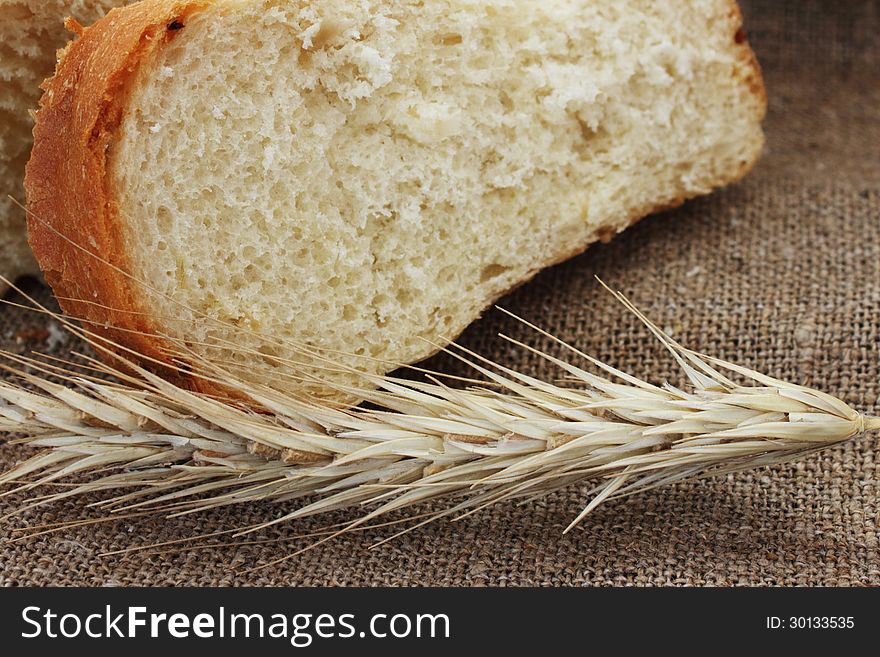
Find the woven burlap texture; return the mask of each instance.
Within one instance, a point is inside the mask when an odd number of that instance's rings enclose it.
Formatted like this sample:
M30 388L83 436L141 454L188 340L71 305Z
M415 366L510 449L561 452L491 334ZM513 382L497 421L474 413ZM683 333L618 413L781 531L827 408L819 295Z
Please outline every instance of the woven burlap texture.
M743 183L642 222L611 243L546 272L502 301L505 307L608 362L654 381L681 381L680 373L642 327L598 287L594 275L627 292L647 314L689 346L777 376L834 393L863 412L878 413L880 374L880 60L878 3L764 0L743 5L751 40L764 67L770 100L767 155ZM456 523L440 521L370 551L371 544L392 534L390 528L350 534L276 566L246 574L236 573L310 544L304 534L356 516L354 512L278 526L242 541L219 537L188 550L166 549L106 557L102 553L259 523L282 515L284 505L237 507L175 519L122 519L0 545L0 584L11 585L803 585L880 585L878 436L874 434L796 464L677 486L605 505L575 531L563 537L562 530L585 504L585 486L522 507L506 503ZM500 330L554 352L556 346L493 310L466 332L460 342L480 353L531 374L554 378L559 372L496 338ZM65 354L78 346L45 331L47 320L8 308L0 310L1 346L20 352L35 349ZM101 516L84 505L100 497L57 504L1 522L0 531L6 540L14 527ZM0 470L26 455L26 449L0 445ZM0 516L24 504L25 496L0 498ZM452 359L439 357L430 365L450 373L464 372ZM51 296L38 282L25 287L46 302Z

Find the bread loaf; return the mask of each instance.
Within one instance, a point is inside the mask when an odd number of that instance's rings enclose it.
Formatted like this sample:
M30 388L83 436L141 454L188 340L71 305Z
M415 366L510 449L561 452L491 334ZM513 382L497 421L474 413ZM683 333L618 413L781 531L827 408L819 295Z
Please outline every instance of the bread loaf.
M69 16L86 25L104 15L107 9L124 4L124 0L0 0L0 274L12 280L21 275L38 273L38 269L26 240L25 214L9 197L24 203L23 180L26 160L31 148L33 123L29 111L36 109L40 94L39 84L53 71L56 60L56 51L64 45L70 36L64 27L64 19ZM4 286L0 281L0 293Z
M643 216L739 179L761 154L765 96L759 68L744 36L739 10L732 0L310 0L143 0L98 22L67 50L41 101L27 181L31 242L40 264L66 309L150 358L167 359L165 348L177 341L248 376L286 384L310 374L342 384L351 376L320 369L319 354L372 373L425 358L475 320L489 304L545 267L574 256L599 239L608 239ZM336 394L322 385L306 383L307 391Z

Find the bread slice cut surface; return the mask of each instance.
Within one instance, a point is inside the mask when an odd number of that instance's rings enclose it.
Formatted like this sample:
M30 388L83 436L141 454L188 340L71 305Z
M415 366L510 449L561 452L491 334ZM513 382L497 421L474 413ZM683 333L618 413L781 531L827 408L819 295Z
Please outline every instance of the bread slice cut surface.
M759 69L742 33L740 13L730 0L647 2L639 0L361 0L176 2L147 0L108 17L69 50L44 98L28 180L35 250L47 275L72 313L118 329L114 338L156 357L175 340L248 376L282 382L310 373L345 383L351 376L321 370L316 352L372 373L420 360L457 335L492 302L539 271L617 233L643 216L740 178L760 154L765 100ZM100 254L112 267L83 254L85 249Z

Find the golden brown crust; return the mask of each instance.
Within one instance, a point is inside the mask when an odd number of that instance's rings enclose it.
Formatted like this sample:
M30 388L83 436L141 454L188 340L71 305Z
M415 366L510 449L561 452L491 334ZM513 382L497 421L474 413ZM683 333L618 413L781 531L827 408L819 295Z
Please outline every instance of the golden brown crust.
M729 11L732 27L733 39L738 49L740 67L738 73L739 80L747 86L754 98L758 115L758 121L763 120L766 115L768 103L768 99L761 66L755 54L748 41L747 34L744 28L743 16L737 0L729 0Z
M95 331L153 359L164 360L163 345L147 315L140 312L143 290L121 273L129 269L117 210L108 179L108 154L126 106L128 89L142 64L186 25L187 17L209 4L209 0L147 0L110 12L106 18L81 32L80 38L63 52L55 76L46 82L35 129L35 143L25 182L28 199L30 242L44 273L66 312L91 324ZM735 0L729 0L730 37L738 50L737 80L747 87L753 99L756 124L766 114L767 99L760 68L742 29L742 16ZM622 217L616 229L600 231L584 242L542 264L541 270L576 256L597 240L605 241L648 214L680 205L686 198L677 196ZM751 161L741 161L739 170L720 175L712 186L720 186L740 179L757 161L758 152ZM165 375L180 383L209 392L223 392L218 387L166 371ZM535 268L509 289L499 290L485 306L530 280L540 270ZM468 324L457 326L449 338L455 338Z
M125 111L127 90L142 63L186 25L186 18L206 4L204 0L147 0L111 12L93 26L80 31L79 38L63 51L54 76L46 81L34 132L34 147L26 171L29 241L46 278L67 313L83 320L96 332L151 357L160 357L160 339L148 336L155 332L148 318L139 312L138 292L131 281L120 272L129 269L113 195L108 186L107 155Z

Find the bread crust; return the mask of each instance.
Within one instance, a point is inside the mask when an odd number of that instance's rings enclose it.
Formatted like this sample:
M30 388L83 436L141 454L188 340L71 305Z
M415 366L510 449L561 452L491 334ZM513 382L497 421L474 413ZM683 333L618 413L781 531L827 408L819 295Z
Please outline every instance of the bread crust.
M147 0L113 11L81 34L62 54L55 76L46 81L34 132L34 148L26 173L30 242L40 266L66 313L84 321L93 332L126 347L125 355L152 369L170 361L165 350L171 346L144 311L142 283L133 282L125 273L130 270L122 228L108 170L108 155L125 112L129 87L143 64L186 26L188 16L211 4L209 0ZM738 53L737 81L747 87L754 103L755 122L760 122L766 113L767 99L760 67L742 31L742 16L735 0L728 0L732 41ZM497 290L483 307L531 279L540 270L581 254L595 241L605 241L648 214L682 204L687 198L678 196L641 209L562 253L558 253L524 276L512 286ZM160 373L182 386L222 395L222 388L169 367ZM725 172L710 184L716 188L742 178L757 161L761 147L758 143L751 161L742 161L739 170ZM456 338L474 318L454 328L449 338Z
M130 270L108 172L108 154L125 111L128 88L143 62L177 34L191 14L209 3L204 0L149 0L110 11L106 17L78 33L80 37L63 51L54 76L45 82L34 131L34 146L25 176L28 216L29 241L46 278L66 313L83 321L86 328L147 357L167 361L155 326L141 311L140 297L143 293L123 272Z

